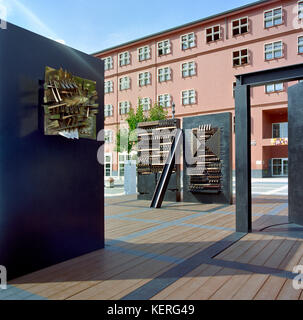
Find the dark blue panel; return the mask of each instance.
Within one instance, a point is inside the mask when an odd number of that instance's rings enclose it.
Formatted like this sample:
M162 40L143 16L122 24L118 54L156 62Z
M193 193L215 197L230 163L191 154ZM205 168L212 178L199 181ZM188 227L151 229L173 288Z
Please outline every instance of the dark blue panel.
M288 118L289 124L288 128L289 132L289 143L288 147L289 159L289 184L288 188L289 206L289 221L303 226L303 210L302 212L303 205L303 163L302 159L303 151L303 82L288 88L288 97L289 101L288 108Z
M104 65L101 60L88 55L10 24L6 30L0 30L0 59L1 67L0 90L0 139L1 143L0 164L0 264L7 266L9 279L104 247L104 193L103 168L97 161L98 142L84 139L77 141L71 141L58 136L45 136L43 132L43 117L41 104L43 95L39 82L44 79L45 67L62 68L77 76L97 81L97 89L99 97L100 112L97 118L97 130L103 129L103 116Z

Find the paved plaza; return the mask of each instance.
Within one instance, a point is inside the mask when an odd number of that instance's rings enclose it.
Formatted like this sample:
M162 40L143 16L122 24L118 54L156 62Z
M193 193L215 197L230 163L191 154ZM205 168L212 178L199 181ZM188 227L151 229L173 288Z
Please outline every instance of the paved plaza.
M296 275L293 271L295 266L303 264L303 228L292 224L288 224L288 198L281 193L287 193L287 181L271 179L265 184L258 180L253 181L255 192L267 193L267 195L255 195L253 201L253 232L249 234L237 233L235 229L235 205L198 204L165 202L161 209L149 209L149 201L138 201L135 195L106 198L105 210L106 230L106 244L105 248L19 278L10 282L8 290L2 293L0 299L40 299L69 300L96 299L124 300L143 299L171 300L188 299L196 300L213 299L303 299L302 289L295 289L293 285Z
M288 180L287 176L282 178L272 178L256 179L252 179L252 192L253 196L265 195L288 196ZM120 179L116 181L116 186L113 188L105 188L105 197L112 197L125 195L124 188L124 180ZM235 179L233 181L234 193L235 195L235 189L236 183Z

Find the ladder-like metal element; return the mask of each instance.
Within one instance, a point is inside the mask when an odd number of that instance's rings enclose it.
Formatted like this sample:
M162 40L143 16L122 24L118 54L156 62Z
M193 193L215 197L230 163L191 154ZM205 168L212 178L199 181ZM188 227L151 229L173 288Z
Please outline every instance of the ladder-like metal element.
M179 148L180 150L182 139L183 133L182 129L178 129L174 138L169 155L165 164L160 178L156 187L150 207L153 208L161 208L164 197L167 189L172 172L174 167L175 167L176 157L176 153Z

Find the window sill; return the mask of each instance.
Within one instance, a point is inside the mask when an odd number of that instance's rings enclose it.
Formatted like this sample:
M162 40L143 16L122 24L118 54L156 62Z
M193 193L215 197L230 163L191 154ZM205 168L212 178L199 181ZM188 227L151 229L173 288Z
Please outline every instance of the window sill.
M193 49L196 49L197 47L197 45L193 46L195 47L190 47L185 49L181 48L181 50L185 52L186 51Z
M164 57L167 56L172 55L172 52L165 54L164 54L159 55L158 53L158 58Z
M278 94L281 93L286 92L286 90L282 90L280 91L266 92L264 93L268 95L274 94Z
M232 35L232 37L237 38L241 36L244 36L250 33L249 31L235 35Z
M265 62L271 62L269 61L279 60L284 58L284 56L281 56L283 57L269 59L264 59Z
M192 103L190 104L182 104L183 108L184 107L196 106L198 104L196 103Z
M284 21L280 24L275 25L268 27L266 27L264 26L265 31L266 30L270 30L270 29L284 25L285 25Z
M158 81L158 84L162 84L167 83L172 81L172 79L168 79L170 80Z
M221 38L217 40L209 41L207 42L206 40L206 44L210 44L215 43L224 39Z
M248 66L251 64L249 63L245 63L247 64L237 65L233 66L233 68L237 68L235 69L243 67Z
M182 76L182 79L186 79L195 77L198 75L192 75L188 76Z
M147 58L149 59L138 60L139 63L151 60L151 58Z

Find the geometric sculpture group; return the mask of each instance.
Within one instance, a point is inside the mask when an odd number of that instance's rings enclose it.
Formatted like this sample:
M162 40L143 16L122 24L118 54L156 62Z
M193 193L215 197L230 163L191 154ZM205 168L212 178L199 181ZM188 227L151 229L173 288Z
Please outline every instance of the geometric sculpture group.
M179 169L181 164L180 157L183 139L183 202L212 203L232 203L232 117L230 112L212 115L183 118L183 132L180 130L180 119L173 119L148 123L139 123L138 128L138 199L152 200L152 207L161 207L162 200L171 201L180 201L180 176Z

